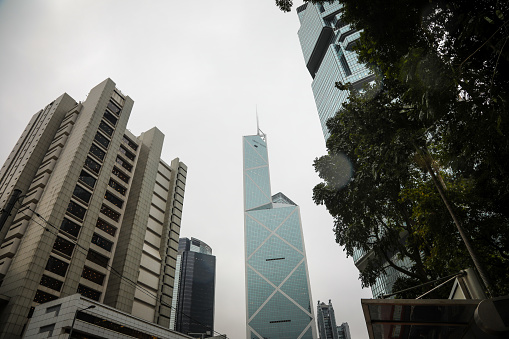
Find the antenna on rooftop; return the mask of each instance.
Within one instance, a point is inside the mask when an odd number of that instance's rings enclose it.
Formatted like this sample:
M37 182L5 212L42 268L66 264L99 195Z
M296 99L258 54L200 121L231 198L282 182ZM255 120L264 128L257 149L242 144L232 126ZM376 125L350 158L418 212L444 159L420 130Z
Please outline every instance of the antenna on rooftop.
M257 104L256 106L256 113L257 129L257 135L261 137L264 141L266 141L266 137L265 133L263 133L259 127L259 121L258 117Z

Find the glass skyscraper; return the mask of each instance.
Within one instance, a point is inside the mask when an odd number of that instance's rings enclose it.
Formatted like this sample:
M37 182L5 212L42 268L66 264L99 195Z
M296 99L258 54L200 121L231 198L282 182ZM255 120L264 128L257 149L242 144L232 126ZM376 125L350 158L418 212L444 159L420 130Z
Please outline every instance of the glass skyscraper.
M258 135L243 136L243 144L244 166L243 164L244 184L245 255L247 339L262 339L266 338L291 339L299 338L312 339L317 338L313 312L308 271L300 217L299 207L282 193L271 195L267 146L265 135L258 130Z
M360 89L365 84L374 80L374 75L362 64L358 62L356 53L353 51L353 47L360 36L360 32L352 28L341 19L341 13L342 5L337 2L320 4L313 4L309 2L297 8L297 11L301 25L298 34L307 68L313 79L312 88L324 137L328 139L330 135L326 125L327 120L336 114L348 97L349 91L336 88L335 81L344 84L350 83L353 88Z
M348 99L349 91L337 88L334 83L339 82L345 85L349 84L354 90L360 90L365 84L375 80L375 75L359 61L353 47L360 36L360 31L354 29L342 20L342 4L336 1L331 3L315 4L309 2L297 8L299 19L301 25L298 34L307 69L313 78L312 88L325 141L331 136L326 124L329 119L334 116L337 112ZM396 270L387 265L386 274L379 277L376 282L371 288L374 296L391 293L393 284L401 274ZM371 254L356 249L353 256L356 267L362 272ZM401 268L411 263L401 261L395 255L394 260Z

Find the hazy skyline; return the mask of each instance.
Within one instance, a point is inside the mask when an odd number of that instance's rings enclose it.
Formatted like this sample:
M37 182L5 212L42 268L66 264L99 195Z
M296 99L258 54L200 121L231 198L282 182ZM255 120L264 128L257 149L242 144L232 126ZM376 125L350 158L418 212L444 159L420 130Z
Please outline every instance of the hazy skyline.
M33 114L66 91L76 100L84 101L90 89L110 76L119 89L135 101L128 127L136 136L156 125L165 135L162 159L168 162L177 156L189 167L180 237L196 237L210 245L216 258L216 291L215 330L233 339L245 337L244 249L242 187L242 136L256 133L256 109L259 117L260 127L267 135L272 193L283 192L300 207L315 314L317 302L332 299L338 324L348 321L353 338L368 338L359 299L371 297L369 289L361 290L357 269L334 240L332 219L323 206L316 206L312 201L312 189L320 180L312 167L313 159L327 153L311 89L311 78L305 66L297 35L299 24L296 12L281 13L272 0L257 1L251 0L207 2L146 1L116 1L0 0L0 114L3 122L0 126L0 161L2 165Z

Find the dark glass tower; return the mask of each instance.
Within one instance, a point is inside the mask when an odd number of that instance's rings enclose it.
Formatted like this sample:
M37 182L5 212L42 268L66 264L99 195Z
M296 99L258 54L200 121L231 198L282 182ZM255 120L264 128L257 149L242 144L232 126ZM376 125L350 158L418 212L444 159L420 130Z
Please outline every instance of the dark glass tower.
M213 256L211 247L196 238L179 238L179 254L177 260L177 268L174 298L175 312L170 323L176 331L186 334L190 334L207 333L212 335L214 331L214 305L215 283L215 256Z
M316 330L311 302L310 286L300 216L299 207L282 193L271 195L267 147L265 135L259 131L257 135L243 137L244 166L245 253L247 316L247 338L252 339L274 338L283 339L316 339Z

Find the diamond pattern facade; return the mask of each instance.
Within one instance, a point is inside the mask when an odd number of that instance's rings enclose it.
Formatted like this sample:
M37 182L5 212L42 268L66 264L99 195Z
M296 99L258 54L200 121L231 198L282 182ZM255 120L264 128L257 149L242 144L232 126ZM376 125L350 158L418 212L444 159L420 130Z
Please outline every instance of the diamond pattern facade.
M247 318L247 338L252 339L276 338L301 339L317 339L311 302L310 286L300 218L299 207L281 193L271 196L267 147L264 135L255 135L243 137L244 161L244 187L246 278Z

